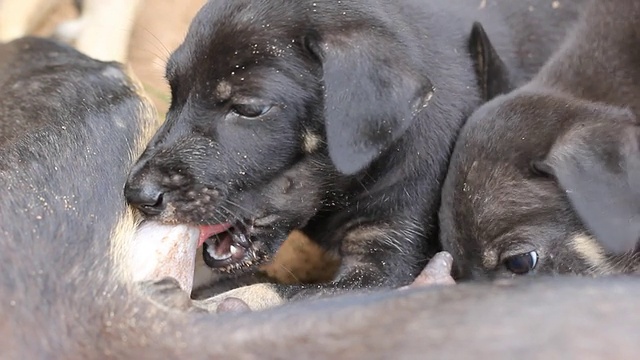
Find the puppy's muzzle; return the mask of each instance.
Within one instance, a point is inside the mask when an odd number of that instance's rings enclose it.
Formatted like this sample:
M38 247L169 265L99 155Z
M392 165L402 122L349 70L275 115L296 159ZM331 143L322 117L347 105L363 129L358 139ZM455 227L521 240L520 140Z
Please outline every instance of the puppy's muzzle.
M132 170L125 186L124 192L126 200L133 206L140 210L144 214L149 216L158 215L165 209L166 202L164 200L164 194L165 192L161 185L154 181L152 177L148 176L145 176L141 166L136 165Z
M161 214L165 207L165 203L163 200L164 194L160 187L153 183L148 181L144 181L137 184L128 182L125 187L125 196L127 201L146 215L156 215Z

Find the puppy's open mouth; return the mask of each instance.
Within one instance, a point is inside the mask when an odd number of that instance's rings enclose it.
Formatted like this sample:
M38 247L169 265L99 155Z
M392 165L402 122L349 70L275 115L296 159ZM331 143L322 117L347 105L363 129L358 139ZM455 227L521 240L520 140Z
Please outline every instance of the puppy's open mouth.
M246 227L241 224L222 223L224 224L208 225L200 226L200 236L198 246L203 245L203 259L206 265L215 270L223 272L230 272L251 266L260 259L259 251L252 240Z
M149 281L155 281L168 277L178 280L181 288L188 293L192 293L196 263L197 248L203 246L203 259L208 267L217 272L232 273L236 271L248 271L270 258L263 241L251 239L251 235L256 235L257 230L253 224L248 228L242 224L192 225L185 224L173 225L165 224L155 221L145 221L140 224L133 237L122 244L123 248L124 262L122 274L126 281L140 282Z

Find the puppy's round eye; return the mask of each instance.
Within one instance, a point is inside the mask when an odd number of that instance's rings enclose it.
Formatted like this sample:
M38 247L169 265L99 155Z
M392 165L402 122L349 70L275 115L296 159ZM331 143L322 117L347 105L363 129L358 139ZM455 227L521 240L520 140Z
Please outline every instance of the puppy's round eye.
M243 117L250 118L255 118L265 114L273 107L271 105L245 104L237 104L232 107L232 111L239 115Z
M530 165L531 172L536 176L541 177L551 177L553 176L553 172L551 167L546 163L543 161L537 160L531 162Z
M507 257L503 262L507 269L515 274L522 275L526 274L534 270L538 262L538 254L535 250L530 252Z

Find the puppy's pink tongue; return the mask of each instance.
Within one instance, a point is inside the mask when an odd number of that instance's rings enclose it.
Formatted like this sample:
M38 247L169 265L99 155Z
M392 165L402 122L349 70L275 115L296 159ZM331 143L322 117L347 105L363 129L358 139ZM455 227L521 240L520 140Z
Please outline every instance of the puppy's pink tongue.
M222 233L226 231L233 226L229 223L221 223L223 224L209 225L205 225L199 226L200 233L197 247L202 246L207 239L214 235Z

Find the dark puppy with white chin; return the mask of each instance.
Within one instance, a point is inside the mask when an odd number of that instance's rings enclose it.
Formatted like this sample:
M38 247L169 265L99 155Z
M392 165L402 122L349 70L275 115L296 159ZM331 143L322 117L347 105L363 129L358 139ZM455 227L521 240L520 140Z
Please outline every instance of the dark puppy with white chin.
M542 274L569 273L595 275L637 271L640 260L637 250L640 228L640 72L640 4L633 0L612 0L607 2L595 1L588 6L581 20L561 48L530 83L509 94L498 97L480 108L469 120L463 129L455 149L443 191L443 206L440 214L442 246L453 254L460 271L465 277L494 277L517 274Z
M254 265L271 257L292 229L297 228L344 259L336 281L323 287L287 286L276 290L286 298L343 290L408 285L438 249L436 221L440 189L456 134L467 116L481 104L488 90L478 78L493 73L486 65L499 53L511 79L517 83L532 76L556 47L581 1L566 1L556 10L545 1L489 1L481 8L478 1L419 0L379 1L222 0L208 2L194 20L183 44L171 56L166 66L173 99L165 122L131 173L126 189L127 199L149 217L167 222L200 224L206 264L220 272L236 274L255 270Z

